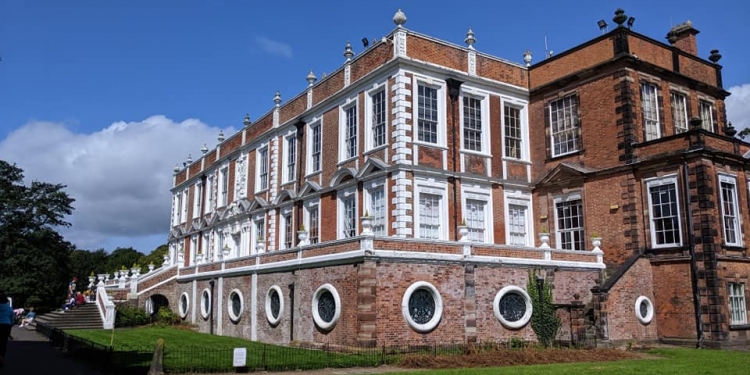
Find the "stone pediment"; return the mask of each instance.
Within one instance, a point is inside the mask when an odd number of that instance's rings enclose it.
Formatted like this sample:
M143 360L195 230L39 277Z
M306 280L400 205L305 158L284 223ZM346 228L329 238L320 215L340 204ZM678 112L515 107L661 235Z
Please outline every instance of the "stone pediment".
M275 203L277 205L289 200L292 200L296 198L296 195L294 191L289 189L282 189L276 198Z
M588 175L598 170L596 169L592 169L578 164L570 163L561 163L547 173L542 179L537 182L536 186L539 187L547 185L565 184L584 179Z
M303 186L300 192L297 196L300 197L320 190L321 186L317 183L312 181L307 181Z
M354 168L342 168L335 172L331 179L330 187L334 187L350 179L355 179L357 175L357 170Z
M370 157L362 166L356 176L357 179L360 179L369 175L380 172L388 170L391 166L384 162L379 159Z

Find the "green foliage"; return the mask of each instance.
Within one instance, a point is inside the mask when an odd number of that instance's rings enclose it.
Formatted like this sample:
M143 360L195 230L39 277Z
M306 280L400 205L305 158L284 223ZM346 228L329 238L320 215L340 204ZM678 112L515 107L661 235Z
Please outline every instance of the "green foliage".
M71 276L76 276L80 279L76 287L77 290L82 291L86 289L88 285L88 277L93 271L94 275L113 271L106 269L105 264L108 256L104 249L100 249L95 251L81 250L75 250L70 254Z
M147 264L154 264L156 268L160 267L163 263L164 259L163 258L168 252L168 245L161 245L154 249L150 254L143 256L138 260L138 264L147 265L140 272L145 273L148 271Z
M115 323L115 327L132 327L145 325L150 323L150 318L148 314L143 310L139 308L132 307L124 305L120 305L116 307Z
M72 213L72 204L74 200L63 191L64 185L34 181L28 185L24 184L23 170L0 159L0 261L0 289L9 294L18 306L26 305L26 300L33 296L38 307L58 306L64 296L69 276L69 256L73 247L57 233L56 228L71 226L64 218Z
M161 326L178 325L182 323L182 318L176 313L172 311L168 307L162 306L158 310L153 317L154 323Z
M106 268L105 272L111 272L122 269L127 269L126 265L130 265L138 262L145 255L130 247L126 248L120 248L118 247L110 253L106 260Z
M527 292L530 297L532 305L532 310L531 325L534 332L536 333L538 341L545 347L550 347L561 326L561 322L555 313L555 308L552 298L552 286L550 281L543 284L541 299L539 295L538 282L535 276L535 270L529 270L527 286Z

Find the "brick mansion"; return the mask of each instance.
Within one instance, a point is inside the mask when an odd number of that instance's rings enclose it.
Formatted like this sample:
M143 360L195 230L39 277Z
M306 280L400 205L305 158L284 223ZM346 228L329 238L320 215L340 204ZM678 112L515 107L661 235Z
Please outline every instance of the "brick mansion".
M573 342L594 336L602 346L630 342L661 342L719 347L747 346L750 261L744 234L750 220L750 144L738 139L726 116L719 51L698 57L697 31L689 21L673 27L655 39L632 30L633 19L618 8L608 30L601 20L602 34L568 50L533 61L528 51L520 64L478 51L471 28L461 46L405 28L406 15L399 10L394 17L395 29L357 54L346 43L340 68L319 78L310 70L303 90L286 100L277 92L268 112L253 120L246 115L243 128L233 134L220 134L216 145L175 167L168 255L162 267L133 279L125 293L110 290L116 301L130 300L149 309L163 303L203 332L280 344L295 342L379 345L420 342L538 340L531 327L532 301L526 286L532 276L550 287L562 326L556 339Z

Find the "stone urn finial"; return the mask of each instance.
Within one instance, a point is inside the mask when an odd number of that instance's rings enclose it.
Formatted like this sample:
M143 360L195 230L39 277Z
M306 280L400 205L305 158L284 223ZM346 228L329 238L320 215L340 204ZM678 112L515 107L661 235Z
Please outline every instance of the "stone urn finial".
M407 18L404 12L399 8L397 12L395 14L393 18L393 21L400 29L407 20Z

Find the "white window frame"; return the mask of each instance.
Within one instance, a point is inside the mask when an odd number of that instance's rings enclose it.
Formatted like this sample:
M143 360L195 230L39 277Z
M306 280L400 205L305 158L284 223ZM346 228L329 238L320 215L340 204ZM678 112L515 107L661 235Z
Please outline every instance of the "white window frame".
M516 160L529 160L528 121L527 103L518 100L514 100L506 98L502 98L501 103L501 128L503 141L502 146L503 149L502 154L504 158ZM506 140L508 136L506 126L506 108L509 107L519 111L520 131L520 157L508 156L508 153Z
M267 242L267 235L266 219L265 214L261 213L261 214L254 215L252 222L251 231L251 245L253 249L253 254L257 254L261 252L259 252L257 246L258 241L260 238L265 246ZM263 250L264 253L266 250L264 245Z
M517 286L510 285L502 288L495 296L493 303L493 311L495 316L503 326L509 329L520 329L530 322L533 312L533 305L530 297L525 290ZM525 308L524 314L518 321L511 321L507 320L500 310L500 303L504 296L509 294L515 294L519 296L524 300Z
M295 247L296 239L294 228L294 223L293 206L281 208L281 217L280 238L280 244L282 249L290 249ZM291 234L286 230L291 227Z
M215 208L213 198L214 181L214 177L213 173L207 177L206 184L205 193L206 197L205 201L207 206L207 213L213 212Z
M172 220L171 222L172 226L176 226L176 225L180 224L180 220L181 204L180 200L181 194L180 192L175 192L177 193L173 193L173 203Z
M184 223L187 222L188 218L188 199L189 195L188 193L188 189L183 189L181 193L181 194L180 223Z
M219 193L219 203L218 207L223 207L228 205L229 180L229 170L228 166L222 166L219 171L220 188Z
M727 286L728 288L728 297L730 321L730 325L743 325L747 324L747 311L745 295L745 284L737 282L729 282Z
M732 175L718 173L719 185L719 193L721 208L721 213L722 235L724 240L724 244L730 246L742 246L741 217L737 191L737 178ZM727 184L732 186L728 192L732 202L725 202L724 185ZM734 241L729 241L730 237L729 232L734 231ZM733 219L733 223L728 227L727 222ZM727 203L731 205L728 210Z
M364 192L363 203L366 214L373 218L372 229L375 236L386 236L388 233L388 197L385 178L364 182ZM380 210L374 206L373 194L378 191L382 192L383 196L382 202L383 206ZM382 228L382 230L375 228Z
M556 248L561 249L565 249L562 247L563 241L563 232L569 232L572 233L576 231L580 231L580 248L575 248L567 249L565 250L576 250L580 251L585 250L586 243L585 236L585 223L583 223L585 214L581 211L580 218L581 222L578 227L574 227L574 229L567 228L563 231L559 226L558 204L566 203L578 200L581 205L580 210L583 211L584 203L580 192L579 192L569 194L556 197L553 200L554 206L555 224ZM575 238L570 241L575 245Z
M320 243L320 198L316 198L306 201L304 205L303 222L308 233L308 238L311 244ZM314 228L313 223L316 223L317 227L318 228ZM317 229L317 233L314 233L313 229Z
M461 151L469 153L474 153L486 155L490 154L490 142L489 137L490 129L489 93L470 87L462 87L459 99L460 145ZM479 111L480 121L479 150L473 150L466 147L466 133L467 131L466 126L465 105L464 100L469 99L478 100L480 107Z
M375 87L365 93L365 125L364 129L365 139L365 152L382 147L387 146L389 137L388 130L388 125L389 111L387 89L386 83L375 84ZM383 143L378 145L375 141L375 137L377 133L374 128L380 125L375 122L375 105L374 96L381 93L383 94L383 116L384 118L382 123L383 129Z
M296 180L297 156L297 142L296 133L288 134L284 139L284 158L282 175L283 183L287 183L292 182Z
M531 218L533 217L532 206L531 202L532 198L531 194L517 192L519 193L512 193L504 192L504 218L506 234L506 244L513 246L534 246L534 239L532 222ZM513 222L510 217L511 209L510 211L511 206L525 207L525 215L523 223L522 223L525 229L525 232L523 244L514 244L511 240L512 227Z
M687 101L687 95L681 92L671 91L670 94L670 99L672 110L674 133L677 134L685 132L689 130L689 125Z
M683 242L684 235L682 231L681 218L681 209L679 187L677 181L677 176L674 174L666 176L653 178L646 180L646 193L648 201L649 229L652 248L665 248L681 246ZM673 185L675 193L675 204L677 212L677 232L679 236L679 241L675 243L658 244L657 239L654 222L653 211L653 203L651 193L651 188L658 186L669 185Z
M429 194L439 196L439 221L438 236L437 240L448 240L448 229L447 220L448 216L447 201L447 186L445 182L438 182L433 179L428 179L416 178L415 196L413 204L414 222L414 238L422 238L421 231L420 198L422 194Z
M195 184L194 191L193 214L193 219L201 217L201 212L203 193L203 183L200 181Z
M211 292L209 288L204 288L202 292L201 291L201 296L198 302L199 303L201 316L203 319L207 319L211 313L212 307L212 303ZM208 306L204 306L204 300L207 300Z
M412 329L418 332L425 333L434 330L438 325L441 320L444 306L442 298L438 289L431 283L424 281L418 281L411 284L404 293L402 300L402 315ZM435 310L433 315L429 321L425 323L419 323L415 322L409 309L409 302L413 294L420 289L427 291L432 296L435 306Z
M309 161L306 165L306 174L310 174L320 172L322 169L322 154L323 150L322 145L323 141L322 120L314 120L308 125L307 148L307 160ZM319 138L316 142L315 137L316 128L318 133ZM318 145L318 150L316 151L313 146ZM316 159L318 164L316 169Z
M355 98L351 98L339 107L339 162L343 162L357 157L359 153L359 121L358 100ZM350 111L353 111L353 119L349 119ZM349 122L351 120L354 122L352 128ZM353 130L353 134L349 133Z
M238 323L240 320L244 311L244 298L242 292L238 289L234 288L229 294L227 298L227 311L231 321L234 323ZM232 296L236 294L239 298L240 304L240 309L239 313L235 315L233 309L233 305Z
M337 217L337 239L343 239L358 236L360 231L358 226L359 222L357 205L358 201L356 186L345 188L337 191L338 212ZM347 201L353 202L353 213L349 213L354 216L352 216L353 223L348 223L354 227L348 229L346 221L347 217L346 206ZM347 230L354 231L347 233Z
M640 88L642 116L644 136L644 141L649 141L657 139L661 137L661 130L659 114L659 102L658 104L659 89L657 85L651 82L641 82Z
M412 106L413 110L413 137L412 142L416 144L422 144L426 145L446 147L446 117L447 119L446 108L445 90L446 84L444 81L415 75L413 82L413 93L412 98L413 102ZM437 107L436 142L423 141L419 140L419 86L429 87L437 90Z
M467 221L467 225L469 228L469 234L468 236L471 241L483 243L492 243L494 238L493 229L494 228L492 204L492 192L490 187L481 186L477 185L473 186L467 186L463 185L461 190L463 219ZM472 227L468 209L469 209L469 200L483 203L483 230L481 236L481 240L472 239Z
M256 149L256 193L264 191L268 189L270 185L269 147L268 144L264 144ZM265 178L265 182L264 184L263 178Z
M708 131L714 131L714 122L713 113L714 105L713 101L705 98L699 98L699 114L702 121L702 128Z
M580 99L576 93L572 93L551 101L547 104L547 108L550 124L550 137L551 153L552 157L557 157L582 151L582 145L580 119ZM553 122L553 113L552 109L553 103L562 103L561 117L557 117L561 119L557 132L554 131L555 125ZM573 147L568 148L564 151L556 152L556 144L566 144L571 141L573 142ZM555 137L566 135L565 141L556 142ZM570 106L565 105L565 100L571 100ZM570 124L565 123L568 116L570 113Z

